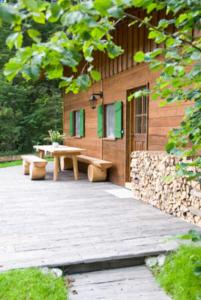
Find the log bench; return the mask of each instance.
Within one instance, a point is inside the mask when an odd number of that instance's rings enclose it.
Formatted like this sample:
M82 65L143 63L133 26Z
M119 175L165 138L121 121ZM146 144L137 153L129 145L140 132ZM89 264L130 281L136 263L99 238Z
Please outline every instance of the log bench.
M112 163L108 161L103 160L88 156L84 155L78 155L77 158L78 161L84 163L88 164L88 170L87 172L89 181L92 182L105 181L107 177L107 169L111 168L112 167ZM66 156L68 157L62 157L60 162L62 171L63 170L71 170L72 168L72 160L70 156Z
M24 175L30 175L30 178L31 180L44 179L46 175L46 168L47 162L46 160L34 155L22 155L21 157L23 161L23 167Z

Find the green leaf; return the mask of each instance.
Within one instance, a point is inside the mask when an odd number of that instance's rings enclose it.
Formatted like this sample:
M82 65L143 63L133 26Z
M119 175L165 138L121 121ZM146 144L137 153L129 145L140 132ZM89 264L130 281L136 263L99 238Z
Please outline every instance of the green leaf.
M92 78L94 81L98 81L101 80L101 76L100 72L96 71L97 70L92 70L90 73Z
M123 53L123 49L119 46L115 45L114 43L110 41L107 46L108 56L113 59L114 58L118 56Z
M134 56L134 60L139 63L143 62L145 57L145 56L144 52L140 51L138 51Z
M110 8L109 7L108 12L111 17L117 18L121 18L123 16L123 12L122 8L115 6L114 6Z
M41 12L37 12L39 13L33 13L33 20L37 23L41 24L45 24L45 14Z
M20 22L20 17L17 13L16 9L12 6L10 6L6 4L0 4L0 20L1 18L4 22L9 23L11 23L16 21L19 20Z
M83 15L84 16L82 12L78 11L72 11L74 12L67 13L63 15L61 20L62 24L66 26L70 26L75 24L79 22L83 19Z
M113 6L112 1L113 0L94 0L94 6L97 11L98 11L103 15L107 15L108 13L108 9L112 7Z
M12 81L14 77L18 74L21 69L22 66L20 62L18 62L14 59L10 59L8 63L5 65L4 74L10 82L11 81Z
M88 74L82 74L84 75L80 75L76 80L76 82L77 86L81 89L79 90L85 90L90 86L91 82L90 78Z
M159 36L160 33L158 32L160 31L152 30L149 32L148 38L150 39L154 39Z
M30 38L31 38L36 42L40 42L41 38L40 37L40 32L37 30L33 29L29 29L27 32Z
M178 18L176 20L176 25L180 25L182 23L187 19L188 19L188 15L185 13L181 14L180 14Z
M23 40L23 36L21 32L18 32L14 33L8 36L7 41L6 39L6 43L9 48L10 49L12 49L15 45L15 49L16 47L17 49L21 47L22 45Z
M56 65L50 66L49 66L46 68L47 72L47 77L50 79L54 79L61 78L63 75L63 66L59 64Z

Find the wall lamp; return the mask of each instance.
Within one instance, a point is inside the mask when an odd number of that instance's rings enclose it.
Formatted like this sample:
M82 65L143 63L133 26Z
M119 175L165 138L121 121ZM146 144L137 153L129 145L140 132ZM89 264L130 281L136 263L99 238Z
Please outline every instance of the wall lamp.
M103 98L103 92L102 91L98 93L93 93L89 98L89 103L91 108L94 109L96 108L97 102L97 97Z

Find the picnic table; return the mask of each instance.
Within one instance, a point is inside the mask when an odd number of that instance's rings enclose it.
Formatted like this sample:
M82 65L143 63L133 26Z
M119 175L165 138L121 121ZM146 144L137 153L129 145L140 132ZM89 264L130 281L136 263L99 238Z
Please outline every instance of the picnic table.
M79 155L85 150L80 148L60 145L56 146L50 145L35 145L34 148L39 154L40 158L44 158L44 156L48 154L54 157L54 173L53 178L55 182L58 178L58 174L60 169L60 158L64 156L71 156L72 158L74 175L74 179L77 180L78 180L79 176L77 159L77 155Z

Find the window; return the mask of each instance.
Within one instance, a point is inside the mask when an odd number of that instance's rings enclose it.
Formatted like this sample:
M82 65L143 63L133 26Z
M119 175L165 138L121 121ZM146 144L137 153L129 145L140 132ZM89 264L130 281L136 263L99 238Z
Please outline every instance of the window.
M122 118L122 110L123 106L122 101L118 100L112 104L103 105L103 104L98 105L97 110L97 134L99 138L103 138L104 137L114 139L114 138L118 139L122 138L123 134L122 123L123 125Z
M147 97L144 96L135 100L135 125L134 123L135 133L138 134L142 134L147 132Z
M110 138L115 138L115 109L114 104L107 104L109 105L105 105L105 137Z
M80 137L80 111L76 111L74 112L75 116L74 118L75 122L74 126L75 130L75 136Z
M70 114L70 119L69 130L70 136L83 137L84 137L85 133L85 110L83 109L81 109L77 111L71 111Z

